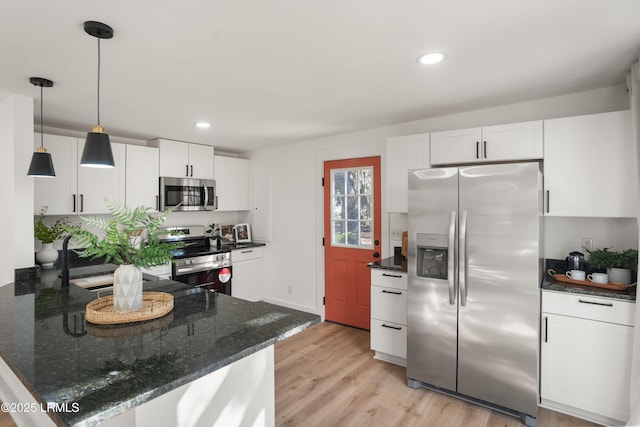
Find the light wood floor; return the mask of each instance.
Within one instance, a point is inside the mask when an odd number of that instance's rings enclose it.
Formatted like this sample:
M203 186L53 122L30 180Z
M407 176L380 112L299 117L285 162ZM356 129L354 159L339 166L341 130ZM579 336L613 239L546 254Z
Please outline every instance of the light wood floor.
M373 353L369 348L369 332L330 323L323 322L308 329L275 345L276 426L337 426L341 427L434 426L520 427L524 426L519 419L425 389L411 389L406 384L406 372L405 368L373 359ZM581 426L597 426L586 421L541 408L536 416L538 427Z

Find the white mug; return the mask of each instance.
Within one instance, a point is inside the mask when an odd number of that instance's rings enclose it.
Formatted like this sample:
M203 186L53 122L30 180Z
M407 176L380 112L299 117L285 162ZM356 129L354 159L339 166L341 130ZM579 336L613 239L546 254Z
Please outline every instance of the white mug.
M581 270L570 270L565 273L567 277L568 277L575 280L584 281L585 279L585 272Z
M606 284L608 283L608 275L604 273L592 273L587 276L588 280L595 283Z

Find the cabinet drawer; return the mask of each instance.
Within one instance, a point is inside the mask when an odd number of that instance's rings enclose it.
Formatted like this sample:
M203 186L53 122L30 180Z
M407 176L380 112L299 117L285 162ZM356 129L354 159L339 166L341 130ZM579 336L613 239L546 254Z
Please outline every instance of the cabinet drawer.
M371 284L375 286L380 286L407 290L407 274L403 272L397 272L392 270L376 269L371 269Z
M371 343L371 348L376 351L389 354L401 358L406 358L407 336L406 327L405 325L382 321L375 319L371 319L371 331L370 335Z
M371 317L380 320L385 320L396 323L407 324L407 291L399 289L375 286L371 286Z
M260 258L264 256L264 247L246 247L248 248L238 249L232 250L231 259L232 263L239 262L251 259Z
M631 326L634 325L635 303L616 299L566 293L542 291L542 312L588 319Z

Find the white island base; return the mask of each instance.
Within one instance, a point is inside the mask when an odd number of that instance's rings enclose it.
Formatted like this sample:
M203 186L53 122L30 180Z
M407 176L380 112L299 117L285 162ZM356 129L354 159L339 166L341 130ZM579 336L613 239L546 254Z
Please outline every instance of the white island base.
M260 426L271 427L275 426L275 379L274 346L271 345L209 374L142 404L127 412L101 422L100 427L144 427L148 426L195 427ZM0 387L1 398L5 402L37 402L3 361L0 368L4 388ZM54 421L42 412L11 414L19 426L55 426Z

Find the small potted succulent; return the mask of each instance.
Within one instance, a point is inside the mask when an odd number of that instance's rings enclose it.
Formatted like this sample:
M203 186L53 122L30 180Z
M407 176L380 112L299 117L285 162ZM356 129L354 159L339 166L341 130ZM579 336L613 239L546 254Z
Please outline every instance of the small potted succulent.
M34 237L42 243L42 248L36 252L36 259L43 269L48 269L53 268L54 263L58 257L58 251L53 248L53 242L62 238L65 234L65 228L69 226L65 218L59 218L50 225L47 225L44 220L48 207L43 205L34 223Z
M609 277L609 281L628 284L631 283L632 272L637 272L638 266L638 249L629 249L622 251L611 251L609 247L590 251L588 249L589 257L587 264L591 269L605 271Z
M221 233L221 227L217 224L213 223L208 226L208 228L205 232L209 238L210 246L215 245L216 249L221 249L221 241L223 238L220 233Z

